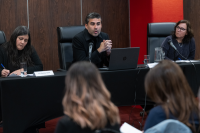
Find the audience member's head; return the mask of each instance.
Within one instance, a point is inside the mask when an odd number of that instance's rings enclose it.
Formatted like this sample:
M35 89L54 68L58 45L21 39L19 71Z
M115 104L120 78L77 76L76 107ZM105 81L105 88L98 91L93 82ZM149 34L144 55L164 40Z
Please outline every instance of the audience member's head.
M190 119L192 113L194 113L198 114L198 108L197 101L181 69L177 64L172 62L168 60L164 60L157 65L148 72L145 79L145 89L148 96L156 103L162 106L167 116L168 119L169 117L169 113L172 113L178 120L182 122L188 126L192 129L195 130L194 126L189 123L189 117Z
M98 70L92 63L86 62L78 62L72 65L67 73L66 80L66 90L65 95L63 99L64 114L68 115L70 117L83 128L88 127L92 129L97 129L104 128L106 125L108 121L113 125L120 122L119 114L118 112L118 108L111 102L110 97L111 97L109 92L106 88L103 82L100 74Z

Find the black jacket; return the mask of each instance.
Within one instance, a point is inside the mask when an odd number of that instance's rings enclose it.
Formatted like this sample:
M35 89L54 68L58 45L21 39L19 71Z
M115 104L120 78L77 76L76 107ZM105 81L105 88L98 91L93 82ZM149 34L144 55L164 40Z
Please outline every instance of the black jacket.
M74 122L69 116L66 115L62 117L59 121L56 128L55 133L94 133L95 130L92 130L88 127L87 127L83 129L82 130L81 126ZM119 132L119 124L116 124L112 126L109 122L108 123L105 128L108 129L113 130ZM97 118L98 120L98 117Z
M43 69L43 65L38 55L37 54L37 53L33 46L32 47L32 51L33 51L31 55L31 60L33 61L34 65L32 66L27 66L27 73L30 74L31 74L35 71L42 71ZM6 51L6 50L2 45L0 48L0 63L1 63L3 64L5 68L9 70L8 65L8 57ZM3 70L2 66L0 66L0 72Z
M84 30L76 35L75 36L72 41L73 53L73 62L82 61L89 61L89 43L94 41L94 37L88 33L87 29ZM98 68L103 67L103 65L109 66L108 65L108 58L110 58L106 55L106 51L100 53L96 50L100 47L100 43L104 41L102 40L109 40L108 34L101 32L97 38L96 46L93 46L93 51L91 55L91 62L95 64Z
M193 60L195 56L195 41L193 37L189 42L185 43L184 43L180 45L174 37L170 36L168 36L163 42L161 46L162 47L164 52L165 52L165 57L166 59L175 60L181 59L182 60L186 60L181 56L183 56L188 59L191 60ZM180 55L170 46L168 41L171 40L174 45L177 49L181 55Z

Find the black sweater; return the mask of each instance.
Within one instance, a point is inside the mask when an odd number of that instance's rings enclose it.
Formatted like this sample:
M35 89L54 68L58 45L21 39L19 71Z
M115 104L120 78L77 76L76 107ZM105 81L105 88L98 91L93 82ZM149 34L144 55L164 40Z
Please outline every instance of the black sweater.
M81 126L74 122L69 116L66 115L62 117L59 121L56 128L55 133L94 133L95 130L92 130L88 127L87 127L83 129L82 130ZM105 128L108 129L109 129L119 132L119 124L116 124L112 126L109 122L108 123ZM98 117L97 118L98 120Z
M169 40L173 40L172 41L174 45L180 53L182 55L186 58L190 60L193 60L195 56L195 41L193 37L188 43L179 44L176 39L171 36L168 36L163 42L161 46L162 47L164 52L165 52L165 57L166 59L175 60L182 59L180 60L185 60L184 58L177 53L174 49L174 48L171 47L168 42Z
M89 61L89 43L91 42L95 43L94 44L91 56L91 62L93 63L99 68L103 67L103 65L104 65L108 66L109 62L108 61L109 56L106 55L106 51L100 53L96 50L100 47L100 43L104 41L102 40L109 40L109 37L107 33L101 32L97 37L93 37L93 36L89 34L87 29L84 30L76 35L75 36L72 41L73 55L73 62L82 61Z
M33 66L27 66L27 73L30 74L31 74L35 71L42 71L43 69L43 65L36 51L32 45L32 51L33 51L30 57L31 57L31 59L34 64ZM8 57L6 51L6 49L2 46L0 46L0 63L1 63L3 64L5 68L9 70L8 65ZM2 66L0 66L0 73L3 69Z

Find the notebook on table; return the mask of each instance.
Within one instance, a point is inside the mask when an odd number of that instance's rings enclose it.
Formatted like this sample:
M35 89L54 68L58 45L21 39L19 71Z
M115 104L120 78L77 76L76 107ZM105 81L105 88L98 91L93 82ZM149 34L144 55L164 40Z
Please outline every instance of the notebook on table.
M139 52L140 48L138 47L131 47L127 48L113 48L111 52L109 64L109 67L99 68L99 70L103 71L103 70L107 71L105 70L117 70L128 69L132 69L137 68L137 64L139 55Z

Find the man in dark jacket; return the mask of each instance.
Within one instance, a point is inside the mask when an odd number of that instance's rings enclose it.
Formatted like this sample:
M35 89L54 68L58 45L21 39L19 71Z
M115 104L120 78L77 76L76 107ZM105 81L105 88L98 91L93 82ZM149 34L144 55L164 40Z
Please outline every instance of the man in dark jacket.
M73 43L73 62L82 61L90 61L96 65L98 67L108 66L109 62L109 57L111 53L112 43L111 39L110 41L108 35L108 34L101 32L102 25L102 21L101 17L98 13L92 12L87 15L85 21L85 29L74 37L72 41Z

